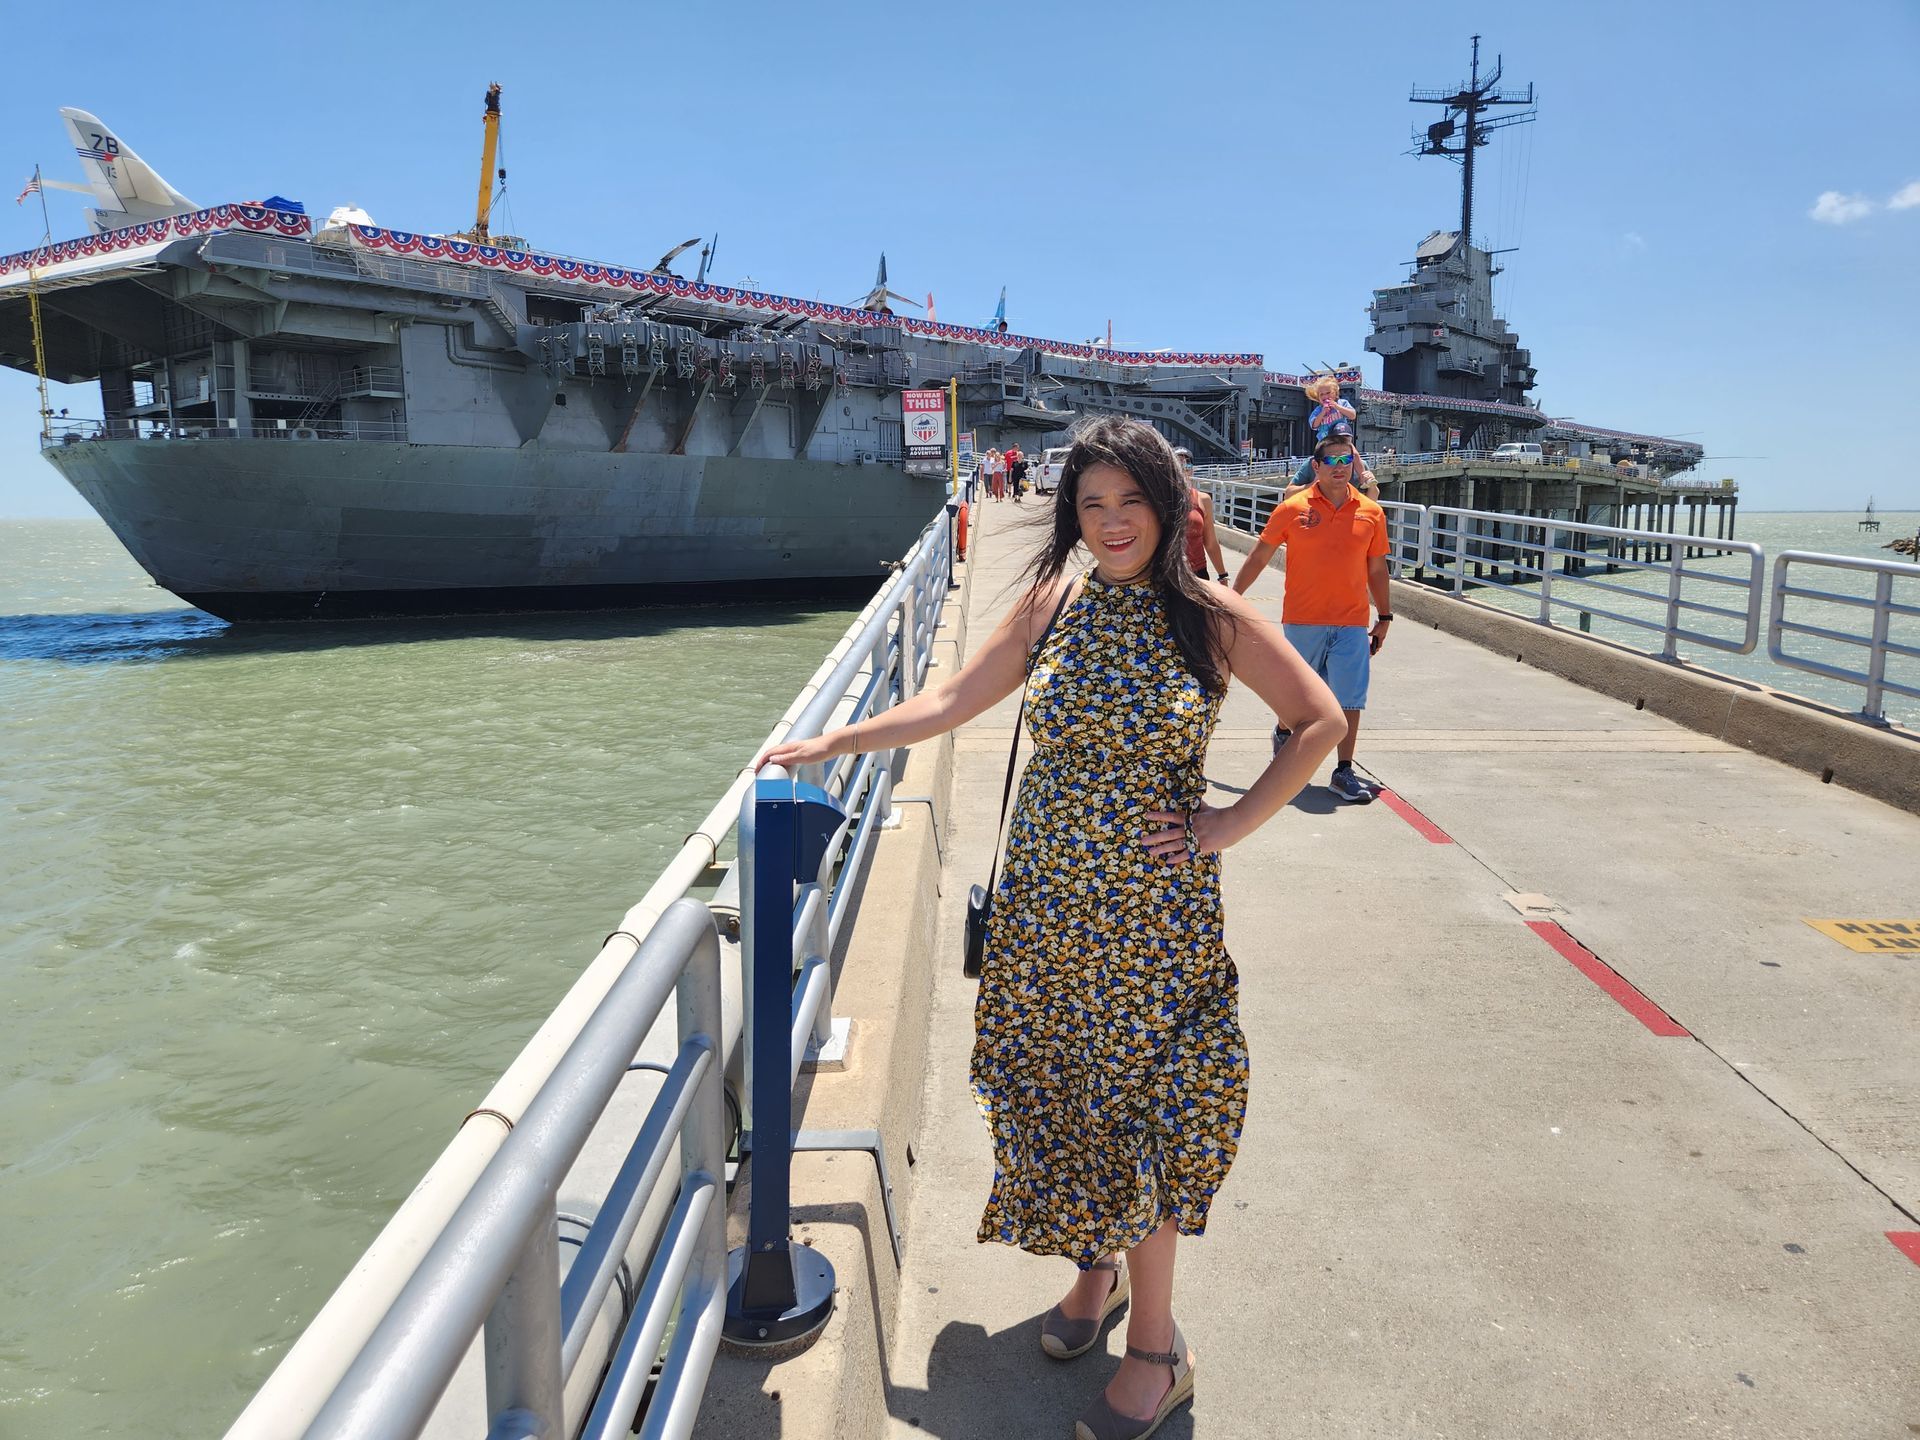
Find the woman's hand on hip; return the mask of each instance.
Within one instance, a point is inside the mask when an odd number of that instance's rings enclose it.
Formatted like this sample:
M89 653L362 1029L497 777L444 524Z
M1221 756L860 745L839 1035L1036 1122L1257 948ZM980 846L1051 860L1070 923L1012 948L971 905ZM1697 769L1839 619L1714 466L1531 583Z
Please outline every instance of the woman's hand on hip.
M1148 811L1144 818L1155 827L1146 834L1145 843L1150 854L1168 864L1184 864L1208 854L1217 854L1240 839L1229 810L1214 808L1203 803L1190 811Z

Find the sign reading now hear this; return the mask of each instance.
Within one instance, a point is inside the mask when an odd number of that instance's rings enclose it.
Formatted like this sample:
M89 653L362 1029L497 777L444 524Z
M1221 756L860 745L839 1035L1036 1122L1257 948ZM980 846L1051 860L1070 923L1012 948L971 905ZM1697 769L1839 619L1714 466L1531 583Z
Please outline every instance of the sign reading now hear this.
M1902 919L1816 919L1803 916L1804 922L1855 952L1908 952L1920 954L1920 918Z
M946 443L946 390L908 390L902 392L904 435L908 455L922 458L937 455L943 451Z

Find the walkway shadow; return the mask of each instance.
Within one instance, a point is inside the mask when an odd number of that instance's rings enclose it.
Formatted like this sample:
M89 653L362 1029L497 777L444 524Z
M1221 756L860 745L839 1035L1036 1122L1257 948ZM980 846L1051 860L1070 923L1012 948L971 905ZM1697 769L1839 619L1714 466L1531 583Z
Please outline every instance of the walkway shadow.
M1109 1380L1118 1363L1125 1316L1105 1332L1102 1345L1077 1362L1055 1362L1039 1349L1040 1315L993 1335L973 1322L950 1321L936 1336L928 1358L926 1390L895 1386L887 1391L891 1416L920 1432L947 1440L1002 1440L1002 1436L1070 1436L1074 1421ZM1155 1434L1173 1440L1188 1440L1195 1432L1196 1418L1190 1405L1169 1418Z
M1289 803L1289 807L1311 814L1324 815L1349 807L1335 795L1329 787L1309 783ZM1237 797L1246 795L1250 787L1232 785L1209 777L1206 782L1210 790Z
M1315 815L1328 815L1352 807L1338 798L1328 786L1310 783L1300 791L1289 804L1289 808Z
M806 621L824 613L857 614L858 606L824 602L756 602L615 610L411 619L302 622L265 625L234 625L196 608L135 612L24 613L0 616L0 660L54 660L76 665L132 663L259 654L284 654L455 639L488 638L539 643L645 638L692 628L767 628Z

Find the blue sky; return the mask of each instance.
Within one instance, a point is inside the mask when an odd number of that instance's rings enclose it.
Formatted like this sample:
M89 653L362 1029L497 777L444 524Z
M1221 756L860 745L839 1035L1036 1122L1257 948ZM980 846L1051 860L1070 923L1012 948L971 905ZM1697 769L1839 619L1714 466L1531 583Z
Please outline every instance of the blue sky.
M1457 171L1445 161L1409 159L1410 85L1448 85L1466 74L1470 33L1540 94L1540 118L1482 151L1478 239L1511 246L1500 302L1538 364L1545 409L1607 426L1695 437L1756 508L1920 508L1912 328L1920 313L1920 203L1893 203L1920 178L1920 9L1906 0L1858 0L1832 25L1802 4L1210 4L720 5L335 4L322 7L204 5L191 23L157 23L151 5L95 4L85 25L43 26L0 97L0 168L77 180L56 107L94 109L179 189L204 204L284 193L318 212L352 201L393 227L450 230L472 219L482 90L502 82L511 221L541 249L644 265L687 236L719 234L717 279L846 302L865 292L884 248L896 290L935 296L943 320L984 321L1004 284L1016 330L1065 339L1112 331L1118 344L1264 352L1272 369L1361 357L1370 290L1399 278L1416 242L1457 215ZM87 513L36 453L31 377L0 373L0 516ZM0 251L39 238L32 202L0 213ZM56 237L81 233L80 196L51 195ZM1835 440L1857 432L1863 464L1835 465ZM91 386L54 401L98 413Z

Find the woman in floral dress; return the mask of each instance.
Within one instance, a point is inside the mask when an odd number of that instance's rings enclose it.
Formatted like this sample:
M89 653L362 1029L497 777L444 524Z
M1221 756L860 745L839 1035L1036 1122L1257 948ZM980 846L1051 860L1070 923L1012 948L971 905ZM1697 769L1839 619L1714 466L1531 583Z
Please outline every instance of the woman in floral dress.
M1188 488L1163 437L1142 423L1111 418L1085 428L1069 453L1054 500L1051 536L1028 573L1029 585L992 636L957 674L882 715L811 740L775 746L762 760L789 767L916 743L961 725L1028 682L1027 726L1036 750L1024 773L987 938L970 1078L992 1134L996 1171L978 1237L1074 1260L1080 1276L1042 1323L1042 1349L1061 1360L1091 1351L1105 1319L1130 1299L1126 1360L1075 1428L1081 1440L1140 1440L1193 1395L1193 1359L1172 1317L1176 1238L1200 1233L1239 1142L1247 1091L1247 1052L1237 1019L1237 975L1223 945L1219 853L1269 820L1300 789L1345 728L1332 696L1269 622L1233 591L1193 575L1185 553ZM1228 682L1235 678L1255 692L1295 734L1236 804L1210 807L1201 767ZM1084 544L1092 567L1069 575L1068 560Z

